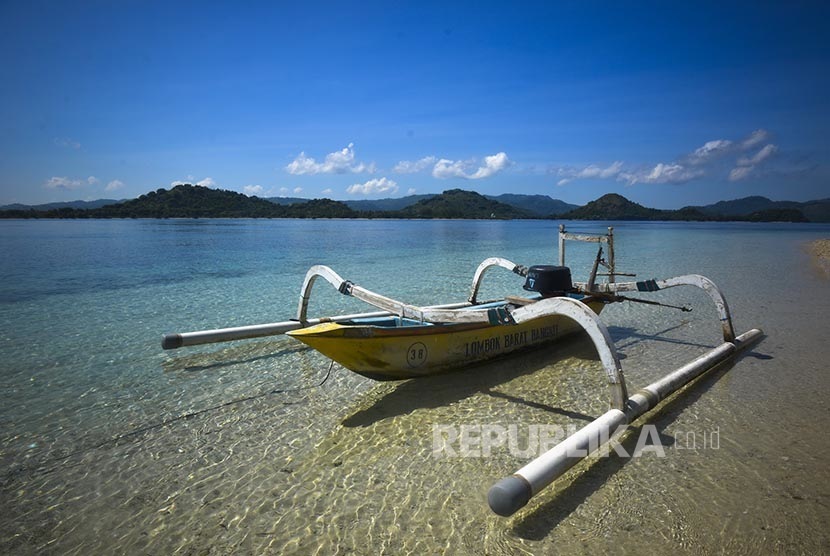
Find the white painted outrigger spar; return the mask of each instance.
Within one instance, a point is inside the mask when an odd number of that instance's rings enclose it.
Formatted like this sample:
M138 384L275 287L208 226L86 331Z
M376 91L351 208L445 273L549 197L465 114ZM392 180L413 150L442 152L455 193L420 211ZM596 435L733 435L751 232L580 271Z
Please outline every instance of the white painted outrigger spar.
M609 268L609 283L595 285L597 263L603 263L600 249L588 282L574 284L582 293L611 294L636 291L649 292L684 285L702 288L715 303L721 321L724 343L628 397L622 370L612 370L602 355L607 349L618 366L619 359L609 338L604 348L595 342L612 387L611 409L554 447L514 473L493 485L488 493L488 503L494 512L503 516L510 516L528 503L531 498L581 460L598 450L613 437L619 427L632 422L658 405L660 401L701 375L715 367L762 338L763 332L757 328L735 337L730 312L724 296L710 279L699 275L689 275L663 280L650 280L642 282L614 283L613 228L605 236L580 236L566 233L563 225L559 227L560 265L564 265L564 247L566 239L607 243L609 250L609 262L604 265ZM608 330L596 319L606 336ZM614 383L612 376L619 380L619 384Z
M277 323L165 335L162 342L163 349L276 335L326 322L341 322L356 319L395 315L423 322L442 323L468 323L517 324L545 316L562 315L578 323L588 334L598 352L610 389L610 410L512 475L496 483L489 491L488 501L492 510L502 516L512 515L545 487L582 459L597 450L612 437L619 426L632 422L652 409L662 400L689 382L743 350L763 336L762 330L753 329L739 336L735 335L727 302L717 286L707 277L692 274L666 279L615 283L616 276L633 276L615 271L613 227L603 235L571 234L559 227L559 264L565 266L565 240L596 242L600 247L587 282L574 282L576 292L608 301L649 301L621 297L620 292L652 292L678 286L693 286L704 290L715 304L722 327L723 343L661 379L629 396L619 357L606 327L584 302L568 297L551 297L513 308L476 309L478 292L486 270L499 266L525 277L529 269L502 258L488 258L477 267L468 301L458 303L421 307L407 304L370 291L344 279L327 266L317 265L309 269L303 282L296 319ZM318 277L322 278L343 294L355 297L379 309L375 312L308 319L307 314L311 291ZM596 283L596 277L607 276L607 283ZM608 249L608 261L602 258L603 246ZM600 265L608 269L608 273L597 273Z
M501 258L488 258L480 264L474 275L469 301L423 307L409 305L372 292L345 280L329 267L322 265L312 266L306 274L302 287L296 319L273 323L220 329L168 334L164 335L162 341L162 348L167 350L190 346L271 336L327 322L343 322L356 319L381 317L393 315L410 317L423 322L482 322L481 316L466 312L452 311L481 304L476 298L485 273L490 267L498 266L508 269L521 276L527 275L527 268ZM380 311L307 319L308 306L312 289L318 278L322 278L342 293L353 296L384 310Z

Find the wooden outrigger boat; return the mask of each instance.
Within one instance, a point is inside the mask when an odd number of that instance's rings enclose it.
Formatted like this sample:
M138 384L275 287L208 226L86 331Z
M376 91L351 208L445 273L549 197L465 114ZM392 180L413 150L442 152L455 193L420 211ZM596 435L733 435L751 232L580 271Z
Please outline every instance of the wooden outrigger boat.
M431 323L397 317L380 317L359 319L338 323L325 323L288 332L288 335L301 341L354 372L376 380L392 380L414 378L460 368L478 362L488 360L520 350L539 346L580 330L576 323L560 315L549 315L518 324L488 323ZM518 307L511 301L485 304L469 310L486 311L495 310L508 312ZM586 303L597 313L601 312L604 302L593 300ZM586 296L573 297L578 300Z
M465 302L425 307L412 306L378 294L347 281L326 266L313 266L305 276L296 319L278 323L165 335L162 342L163 349L284 334L301 341L353 371L376 380L408 379L443 372L557 340L579 329L587 333L596 348L610 387L610 410L516 472L493 485L488 494L489 505L498 515L511 516L536 494L579 461L600 448L622 427L650 411L668 396L697 377L735 356L764 335L758 328L736 336L726 300L714 282L697 274L632 282L616 282L617 276L634 276L615 272L613 227L603 235L571 234L559 225L559 265L525 267L500 258L485 259L475 272L471 293ZM605 325L597 316L605 304L624 300L671 307L662 303L620 295L626 292L652 292L679 286L691 286L704 289L717 308L724 342L657 381L629 396L619 357ZM307 318L308 301L315 281L321 277L343 294L353 296L380 310L374 312L318 318ZM524 289L532 293L527 298L507 297L498 301L479 302L477 296L484 273L493 267L503 267L525 278ZM565 265L565 240L596 242L600 246L587 282L571 282L570 270ZM602 283L596 282L599 275L608 278ZM602 265L608 272L597 272Z
M559 340L584 328L580 320L594 320L606 304L623 299L616 291L626 284L615 284L615 278L623 274L615 272L613 227L608 233L600 235L569 234L560 229L560 264L526 267L501 258L489 258L481 263L474 274L471 291L466 302L426 307L413 306L375 293L345 280L327 266L317 265L308 270L303 284L296 319L268 325L168 335L161 344L168 349L197 344L257 337L284 333L306 344L350 370L376 380L395 380L421 377L444 372ZM343 294L356 297L382 311L378 312L309 319L307 313L311 291L318 278L322 278ZM480 302L477 298L485 272L496 267L507 269L525 279L524 288L529 293L527 297L507 297L494 301ZM601 243L588 282L574 283L564 260L565 239ZM566 310L546 310L552 303L570 308ZM607 283L597 283L597 276L607 276ZM598 274L599 266L607 267L608 273ZM603 256L603 245L608 251L608 261ZM575 311L583 317L574 319Z

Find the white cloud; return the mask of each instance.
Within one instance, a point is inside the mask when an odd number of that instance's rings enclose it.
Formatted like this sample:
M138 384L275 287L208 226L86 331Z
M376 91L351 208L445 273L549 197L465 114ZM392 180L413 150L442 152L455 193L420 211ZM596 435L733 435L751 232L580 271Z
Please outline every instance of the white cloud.
M596 178L605 179L617 176L621 171L623 162L619 161L616 161L606 168L601 168L595 165L590 165L581 170L576 174L575 178Z
M618 176L622 170L624 162L616 161L604 169L594 164L589 165L581 169L567 168L559 168L556 173L563 178L557 182L557 186L562 186L576 179L605 179L614 178Z
M374 164L367 165L363 163L356 163L355 159L354 144L349 142L348 146L338 151L327 154L323 163L319 163L313 158L307 156L305 152L301 152L295 159L285 167L286 171L293 175L301 175L359 173L365 172L372 173L375 171Z
M87 183L90 185L94 185L99 183L100 181L99 179L94 176L89 176L87 179Z
M459 177L466 178L465 168L469 166L472 162L454 161L447 159L440 159L435 165L433 169L432 174L434 177L444 179L444 178Z
M333 190L330 188L328 188L324 190L323 189L322 194L326 195L330 195L333 194Z
M510 161L505 152L499 152L497 154L485 157L485 165L479 168L477 172L470 179L477 179L489 177L497 173L506 168L510 165Z
M264 192L264 188L260 185L247 185L243 187L243 192L247 195L252 196L256 196L260 195Z
M737 167L731 170L729 176L729 181L739 181L749 176L752 172L754 168L747 166L743 166L741 167Z
M283 196L287 195L289 193L289 189L285 187L281 187L279 190L280 195Z
M181 185L192 185L195 180L195 178L194 177L189 175L185 180L176 180L170 183L171 187L173 187Z
M442 179L457 177L467 179L480 179L489 177L499 172L508 167L511 163L507 155L503 151L498 153L484 158L484 165L479 167L475 172L470 172L475 165L475 161L454 161L446 159L440 159L433 168L432 175L437 178Z
M733 145L732 141L720 139L707 142L701 147L695 150L688 158L690 163L697 165L705 163L712 159L718 157L731 151Z
M126 185L121 181L116 179L111 181L106 185L105 190L106 191L115 191L123 188Z
M294 194L298 194L302 193L303 189L302 187L295 187L293 191Z
M621 172L618 177L630 185L638 183L665 184L681 184L703 176L705 172L701 169L692 169L677 163L659 163L650 170L643 170L631 172Z
M761 148L753 157L743 157L738 159L736 167L731 170L729 177L729 181L739 181L746 178L755 172L756 168L771 157L778 151L778 147L773 144L768 144Z
M206 177L205 179L198 181L194 181L197 179L193 176L189 174L184 181L178 180L171 182L171 186L174 187L180 185L196 185L210 188L216 186L216 182L210 177Z
M407 195L412 195L416 194L416 191L418 191L414 188L409 188L407 191Z
M295 160L288 164L285 169L292 175L311 174L315 174L320 172L320 165L312 158L306 156L305 152L301 152Z
M688 156L686 160L693 165L707 165L715 159L727 154L751 151L767 140L770 136L769 131L762 129L756 129L745 138L737 143L727 140L719 140L707 142L704 146L698 149ZM752 156L742 156L736 160L732 159L734 166L729 173L728 177L729 181L739 181L746 178L755 173L756 167L776 153L778 149L775 145L767 144Z
M742 150L749 150L753 148L759 144L767 140L769 136L769 132L763 129L759 129L752 132L746 139L741 142L741 146Z
M703 170L694 170L688 169L679 163L668 164L658 163L644 179L645 183L684 183L703 174Z
M778 149L777 145L769 144L758 151L753 157L749 158L744 157L738 160L738 166L754 166L759 164L766 160L776 153Z
M361 194L365 195L387 193L395 193L399 190L397 183L384 177L380 178L372 179L363 184L355 184L347 188L347 192L352 195L357 194Z
M623 162L618 161L605 168L592 164L581 169L564 167L548 171L558 176L557 186L562 186L579 179L613 179L632 185L639 183L656 184L681 184L709 175L723 175L731 165L733 169L728 174L729 181L738 181L753 174L758 166L770 159L778 150L777 146L768 144L751 156L741 154L752 150L771 135L765 130L759 128L740 141L721 139L709 141L690 153L680 157L675 161L642 167L626 167Z
M402 174L416 173L425 170L431 166L434 165L437 160L435 156L428 156L415 161L401 161L397 163L393 169L394 172Z
M52 177L43 185L47 188L54 189L73 190L78 189L84 186L84 183L80 180L72 180L66 177Z
M471 162L455 161L444 159L440 159L435 165L432 172L432 175L437 178L445 179L446 178L457 177L468 178L465 172L465 168L471 165Z
M66 148L70 148L75 150L79 150L81 148L81 144L77 141L73 139L69 138L55 138L54 143L58 146Z

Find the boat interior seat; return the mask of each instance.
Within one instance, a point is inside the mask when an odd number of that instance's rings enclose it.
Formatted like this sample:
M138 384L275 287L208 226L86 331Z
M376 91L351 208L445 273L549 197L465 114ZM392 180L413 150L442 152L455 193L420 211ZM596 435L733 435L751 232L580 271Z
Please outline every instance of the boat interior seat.
M516 296L506 296L505 299L508 303L521 307L521 306L525 306L536 302L539 299L532 299Z

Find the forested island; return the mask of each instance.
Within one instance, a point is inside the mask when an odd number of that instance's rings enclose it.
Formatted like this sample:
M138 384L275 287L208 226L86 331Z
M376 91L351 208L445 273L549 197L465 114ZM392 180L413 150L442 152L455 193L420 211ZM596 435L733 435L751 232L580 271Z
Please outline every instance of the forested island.
M664 210L648 208L633 202L618 194L608 194L581 207L560 215L561 219L586 220L624 220L647 221L735 221L768 222L780 221L785 222L810 222L801 209L790 206L774 206L757 210L739 212L740 205L730 206L734 213L721 213L710 209L713 205L706 207L686 207L676 210ZM824 221L830 215L830 200L824 200ZM772 205L777 203L762 198ZM816 216L821 216L817 210Z
M89 203L78 206L61 206L57 208L28 207L17 205L0 210L0 218L102 219L115 218L358 218L415 219L534 219L682 221L830 222L830 199L806 202L772 201L763 197L751 197L704 206L667 210L648 208L633 202L618 194L607 194L581 208L546 196L509 194L495 197L458 189L449 190L437 195L421 195L398 199L344 202L327 199L265 199L236 192L185 184L166 189L159 189L134 199L91 207Z

